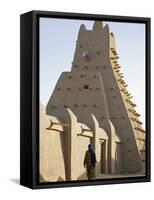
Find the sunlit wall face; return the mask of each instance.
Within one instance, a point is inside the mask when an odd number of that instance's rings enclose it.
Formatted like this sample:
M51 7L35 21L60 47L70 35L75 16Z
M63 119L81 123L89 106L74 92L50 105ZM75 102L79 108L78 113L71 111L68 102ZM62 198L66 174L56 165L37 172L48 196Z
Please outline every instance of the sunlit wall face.
M78 31L81 24L85 24L87 29L92 29L94 21L86 20L72 20L64 19L44 18L40 18L40 101L46 106L61 72L71 70L71 63L73 60ZM105 23L109 24L110 32L114 32L116 43L116 47L120 57L119 62L125 79L128 85L128 91L132 94L134 103L138 105L136 109L141 115L141 121L143 122L143 126L145 126L145 24L131 23L112 22L106 21Z

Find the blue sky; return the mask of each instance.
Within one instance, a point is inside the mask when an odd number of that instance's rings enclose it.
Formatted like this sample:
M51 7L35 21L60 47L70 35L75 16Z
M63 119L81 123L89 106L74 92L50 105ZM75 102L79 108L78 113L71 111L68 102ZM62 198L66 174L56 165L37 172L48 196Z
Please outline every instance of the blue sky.
M94 21L86 20L75 20L47 18L40 18L40 99L45 106L48 101L58 79L60 75L63 71L71 71L71 63L73 60L78 31L81 24L85 24L87 29L92 29ZM128 84L128 90L133 96L133 100L137 105L136 109L141 115L141 120L145 125L145 25L143 24L130 23L112 22L104 22L109 25L110 31L114 33L116 43L116 47L120 57L119 62L122 71L127 84Z

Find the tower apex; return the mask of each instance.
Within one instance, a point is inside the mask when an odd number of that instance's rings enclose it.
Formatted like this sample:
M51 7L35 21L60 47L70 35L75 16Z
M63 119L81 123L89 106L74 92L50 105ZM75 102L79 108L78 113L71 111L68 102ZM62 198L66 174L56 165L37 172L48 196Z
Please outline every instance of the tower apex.
M99 30L103 28L104 26L104 25L102 21L95 21L93 26L93 30Z

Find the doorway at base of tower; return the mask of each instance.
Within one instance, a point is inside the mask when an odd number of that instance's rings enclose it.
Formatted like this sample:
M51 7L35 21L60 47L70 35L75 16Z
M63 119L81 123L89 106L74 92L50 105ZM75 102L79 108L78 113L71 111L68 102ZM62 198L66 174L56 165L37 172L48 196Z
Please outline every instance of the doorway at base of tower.
M115 173L117 174L121 173L122 164L121 160L122 162L121 148L121 143L117 142L116 142L115 157Z
M104 174L106 173L106 161L107 163L106 156L106 141L104 140L105 141L101 141L100 144L100 172Z

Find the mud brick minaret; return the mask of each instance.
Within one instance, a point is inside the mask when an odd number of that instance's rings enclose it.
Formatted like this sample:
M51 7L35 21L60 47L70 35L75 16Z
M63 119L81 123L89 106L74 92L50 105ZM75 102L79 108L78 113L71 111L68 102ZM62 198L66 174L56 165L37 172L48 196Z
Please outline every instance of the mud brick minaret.
M84 130L91 130L93 135L90 141L94 145L97 157L100 162L100 166L98 170L103 173L113 174L116 173L129 173L144 172L145 155L145 132L142 128L142 123L139 119L140 114L135 111L136 104L132 100L132 96L127 90L127 84L124 79L124 76L122 72L122 66L120 66L118 62L119 56L116 49L114 34L109 31L109 26L99 21L95 21L92 30L87 30L85 25L81 25L78 35L71 72L63 72L61 75L49 100L46 109L46 114L57 118L62 123L68 123L68 112L72 114L76 119L76 121L81 128L83 123L87 128ZM71 144L71 138L69 141L64 139L65 151L68 147L74 156L76 152L73 148L83 148L81 143L76 142L76 147ZM66 130L68 137L74 134L79 138L77 129L67 131L65 126L64 131L64 135ZM106 162L104 173L101 157L104 153L106 156L103 162ZM67 168L71 170L71 166L75 166L72 162L67 163ZM105 141L105 147L100 147L101 141ZM101 131L106 137L106 139L101 138ZM66 156L69 160L68 156L72 156L71 153ZM71 179L71 174L68 179ZM95 129L97 123L97 130Z

